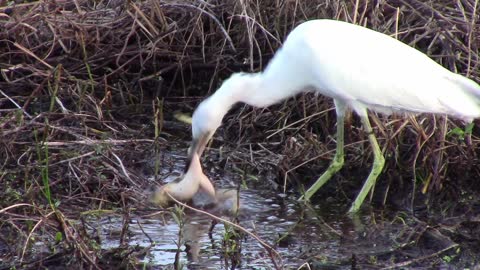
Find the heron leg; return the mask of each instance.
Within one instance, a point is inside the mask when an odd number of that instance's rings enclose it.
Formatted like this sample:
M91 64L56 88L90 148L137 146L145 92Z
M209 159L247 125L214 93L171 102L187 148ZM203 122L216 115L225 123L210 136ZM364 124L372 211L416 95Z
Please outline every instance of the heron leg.
M336 152L334 157L331 163L327 169L316 181L305 193L302 199L308 201L316 192L319 189L337 172L343 167L344 161L344 118L345 112L344 105L336 101L337 121L337 133L336 135L337 139L336 148Z
M374 134L367 114L359 117L361 117L362 124L364 128L368 135L368 138L372 147L374 158L373 165L370 173L361 190L357 196L351 207L348 212L353 213L357 212L362 204L367 195L374 185L384 166L385 160L378 143Z

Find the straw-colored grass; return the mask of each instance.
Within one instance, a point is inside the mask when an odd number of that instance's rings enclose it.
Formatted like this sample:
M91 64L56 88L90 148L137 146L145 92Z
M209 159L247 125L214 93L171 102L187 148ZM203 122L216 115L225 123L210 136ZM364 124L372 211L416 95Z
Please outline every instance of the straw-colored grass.
M11 245L8 261L18 268L40 262L29 249L31 236L41 232L52 242L62 233L65 241L64 250L75 255L72 259L85 266L100 267L98 250L82 237L82 232L66 216L78 219L78 213L86 209L107 209L118 206L126 214L131 206L142 201L138 193L149 184L139 172L142 167L153 167L151 174L158 174L158 166L179 168L165 153L171 151L186 152L185 145L175 146L173 140L190 140L189 127L173 118L175 111L192 112L198 102L216 89L224 78L234 71L258 71L264 68L291 29L303 21L316 18L332 18L356 23L390 35L424 52L450 70L480 81L480 5L478 0L432 1L408 0L376 1L367 0L271 1L205 1L179 0L113 1L61 0L57 1L10 2L0 1L0 132L0 229L10 234L0 240ZM206 164L227 162L227 166L258 172L279 172L276 178L281 186L297 182L306 185L305 178L314 179L327 165L333 155L335 118L329 98L305 94L266 109L237 106L226 118L223 126L215 136ZM377 185L377 196L388 198L393 189L407 196L412 204L417 194L440 195L434 198L457 198L463 194L462 187L478 188L480 136L480 128L466 129L461 122L441 116L423 115L408 118L372 116L376 132L387 156L387 169ZM347 170L364 175L372 160L365 137L355 116L348 121L346 142ZM340 182L358 189L357 183Z

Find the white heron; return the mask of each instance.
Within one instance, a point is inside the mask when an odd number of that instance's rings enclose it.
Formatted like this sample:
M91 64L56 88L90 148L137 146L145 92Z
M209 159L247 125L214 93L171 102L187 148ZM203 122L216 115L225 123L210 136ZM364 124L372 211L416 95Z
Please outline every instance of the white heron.
M208 141L220 125L224 116L234 104L241 102L257 107L266 107L299 93L312 89L321 94L333 98L337 117L337 143L335 156L327 169L305 193L304 199L309 200L316 191L341 169L344 163L344 116L347 109L352 109L360 118L372 148L374 156L372 170L348 212L357 212L384 167L385 161L368 119L367 109L382 113L402 112L447 114L468 121L480 117L480 86L468 78L451 72L437 63L421 52L387 35L356 25L339 21L322 19L304 22L295 28L289 35L283 45L276 53L263 72L253 73L236 73L226 80L217 91L198 106L193 115L192 124L193 141L188 155L196 154L200 157Z

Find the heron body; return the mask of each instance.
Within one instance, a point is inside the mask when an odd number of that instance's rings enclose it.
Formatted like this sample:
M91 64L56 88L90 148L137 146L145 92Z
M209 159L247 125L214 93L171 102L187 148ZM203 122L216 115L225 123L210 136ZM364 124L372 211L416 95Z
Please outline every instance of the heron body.
M421 52L389 36L354 24L332 20L312 20L299 25L290 33L283 45L276 53L263 72L253 73L236 73L226 80L217 91L198 106L193 115L192 124L193 139L189 154L201 155L207 142L221 123L223 117L234 104L241 102L257 107L266 107L304 91L313 90L334 100L337 117L337 144L336 153L330 165L325 172L304 195L307 200L343 166L344 160L343 148L344 144L344 117L346 110L350 108L359 116L369 138L374 156L373 167L362 189L352 205L349 211L356 212L383 169L384 159L368 118L367 109L382 113L403 112L447 114L468 121L480 117L480 86L472 80L449 71Z

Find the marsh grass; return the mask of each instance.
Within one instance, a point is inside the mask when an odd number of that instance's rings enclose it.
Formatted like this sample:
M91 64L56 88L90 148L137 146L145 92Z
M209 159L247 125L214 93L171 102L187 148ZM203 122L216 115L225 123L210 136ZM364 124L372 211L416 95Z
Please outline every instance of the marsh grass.
M480 81L480 35L479 2L474 0L447 1L443 0L428 1L410 0L375 1L354 0L342 1L162 1L38 1L0 5L0 197L0 230L10 232L0 240L11 248L4 261L14 267L42 267L58 261L57 257L42 257L29 247L29 239L35 235L49 235L46 240L58 253L74 254L68 262L99 269L101 253L82 231L82 226L75 222L80 212L87 210L119 209L126 212L129 205L142 204L144 188L152 184L139 172L155 155L154 176L158 180L161 168L169 165L162 154L175 148L172 140L190 140L189 126L174 119L177 111L191 113L200 100L215 90L224 78L234 71L258 71L264 68L291 29L303 21L314 18L332 18L357 23L393 36L426 53L448 69ZM478 191L480 135L478 124L465 127L460 121L442 116L424 115L404 117L371 114L377 136L387 158L386 168L376 187L375 197L381 204L401 198L409 198L398 203L409 210L424 202L455 213L461 209L462 214L475 212L463 194ZM275 174L279 189L310 184L304 179L315 179L331 160L335 146L335 116L331 99L305 93L266 109L256 109L238 104L225 118L224 124L215 136L204 164L208 166L219 163L226 168L236 167L247 175ZM340 197L353 198L360 184L350 182L348 175L367 175L372 159L366 138L356 117L352 115L346 122L346 167L337 178L338 186L326 186L324 195L333 191ZM447 206L452 200L464 202L459 208Z

